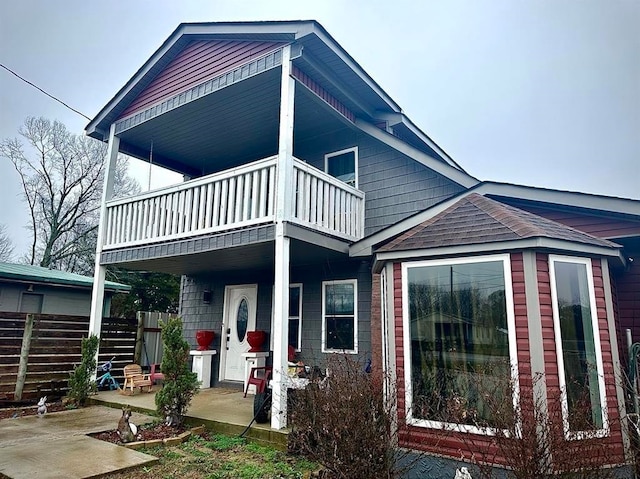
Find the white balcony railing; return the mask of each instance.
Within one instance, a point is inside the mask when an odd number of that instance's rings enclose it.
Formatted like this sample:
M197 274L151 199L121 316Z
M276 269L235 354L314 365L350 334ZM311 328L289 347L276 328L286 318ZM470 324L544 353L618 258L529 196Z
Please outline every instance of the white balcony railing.
M115 200L107 203L105 250L187 238L205 234L220 232L261 224L267 224L275 221L276 169L276 158L272 157L235 168L129 198ZM364 194L300 160L294 159L294 170L291 177L294 182L294 196L290 221L317 230L347 239L355 240L362 238L364 221Z
M364 193L329 175L299 160L294 158L294 208L292 214L292 221L311 228L352 240L357 240L363 238L364 226Z

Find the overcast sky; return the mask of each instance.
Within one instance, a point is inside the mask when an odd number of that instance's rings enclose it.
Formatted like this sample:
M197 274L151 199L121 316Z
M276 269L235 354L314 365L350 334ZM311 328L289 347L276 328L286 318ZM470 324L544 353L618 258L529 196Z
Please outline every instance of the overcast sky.
M24 0L0 2L0 62L92 118L113 96L181 22L317 19L329 32L428 135L472 175L480 179L640 199L640 0L476 0L460 1L422 0L266 1L114 0L103 2L81 0ZM0 69L0 138L13 137L26 116L42 116L63 121L72 132L82 133L87 121ZM19 180L8 160L0 159L0 224L8 225L19 254L28 248L27 213L19 197ZM146 185L146 168L134 164L133 172ZM154 173L154 186L163 180Z

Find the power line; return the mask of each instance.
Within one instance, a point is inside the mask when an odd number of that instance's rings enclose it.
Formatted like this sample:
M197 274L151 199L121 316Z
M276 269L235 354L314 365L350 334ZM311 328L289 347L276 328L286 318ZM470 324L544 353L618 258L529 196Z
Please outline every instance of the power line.
M61 100L44 90L28 80L24 78L17 73L1 63L0 62L0 66L18 78L46 95L52 99L58 102L67 108L78 114L82 116L91 122L91 118L81 112L70 106Z

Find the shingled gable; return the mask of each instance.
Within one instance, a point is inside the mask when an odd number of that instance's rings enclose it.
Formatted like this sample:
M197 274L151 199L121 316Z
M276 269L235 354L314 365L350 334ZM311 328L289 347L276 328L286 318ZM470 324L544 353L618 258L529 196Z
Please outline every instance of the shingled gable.
M445 210L426 221L412 228L391 241L376 249L377 253L382 252L401 251L513 241L537 238L546 238L617 250L620 246L612 242L595 237L575 229L522 210L512 207L478 194L474 193L461 199Z

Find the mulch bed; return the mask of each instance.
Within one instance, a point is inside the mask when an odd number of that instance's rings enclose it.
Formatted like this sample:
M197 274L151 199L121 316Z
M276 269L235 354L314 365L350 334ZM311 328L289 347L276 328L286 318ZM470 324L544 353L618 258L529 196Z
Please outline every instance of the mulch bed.
M159 423L157 424L152 424L139 426L137 441L147 441L157 439L163 439L177 436L190 428L182 426L178 428L167 426L163 423ZM110 431L106 431L94 434L90 434L91 437L116 444L122 444L116 430L115 429Z

